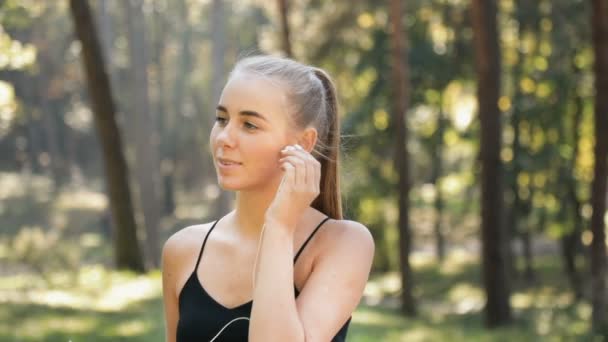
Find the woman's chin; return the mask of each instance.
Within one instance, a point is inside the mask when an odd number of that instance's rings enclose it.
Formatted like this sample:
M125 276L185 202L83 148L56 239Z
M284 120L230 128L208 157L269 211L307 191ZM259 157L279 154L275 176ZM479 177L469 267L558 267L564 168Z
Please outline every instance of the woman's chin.
M259 190L264 189L268 187L276 187L280 182L281 178L272 179L271 181L262 181L258 178L248 177L227 177L220 174L217 178L217 183L220 188L225 191L238 191L255 190ZM270 179L271 177L267 178Z
M248 187L251 184L245 183L247 182L238 181L237 179L225 177L218 177L217 182L218 182L218 186L223 190L228 191L235 191L242 190Z
M222 190L227 191L236 191L242 189L242 187L238 185L240 184L235 184L231 182L220 181L219 180L218 185Z

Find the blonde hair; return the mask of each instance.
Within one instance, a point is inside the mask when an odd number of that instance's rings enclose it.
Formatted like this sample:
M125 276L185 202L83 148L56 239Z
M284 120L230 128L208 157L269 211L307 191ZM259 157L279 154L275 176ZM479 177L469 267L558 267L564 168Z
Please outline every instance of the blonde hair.
M291 59L265 55L258 55L244 58L238 61L231 73L233 75L241 71L252 73L278 81L287 86L286 94L290 108L289 122L298 129L303 129L309 126L315 127L318 133L317 141L312 151L312 155L321 163L321 171L320 194L312 203L312 207L335 219L343 219L339 177L339 162L340 130L336 90L334 85L328 74L322 69L306 65Z

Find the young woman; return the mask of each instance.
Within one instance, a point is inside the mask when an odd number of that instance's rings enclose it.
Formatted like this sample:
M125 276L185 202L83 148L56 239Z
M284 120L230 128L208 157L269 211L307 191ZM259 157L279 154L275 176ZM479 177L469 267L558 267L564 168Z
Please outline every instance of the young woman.
M344 341L352 314L359 302L369 275L374 252L374 244L368 229L360 223L343 219L338 179L339 127L335 88L325 71L289 59L267 56L255 56L240 60L231 73L217 106L216 121L210 136L210 145L219 184L223 189L236 191L235 209L214 222L184 228L170 237L163 247L163 293L167 341L191 342L210 341Z

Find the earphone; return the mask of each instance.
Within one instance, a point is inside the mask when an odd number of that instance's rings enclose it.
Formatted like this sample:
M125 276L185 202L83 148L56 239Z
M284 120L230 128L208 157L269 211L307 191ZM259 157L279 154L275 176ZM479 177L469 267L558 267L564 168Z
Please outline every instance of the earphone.
M244 317L238 317L232 320L223 326L220 330L209 342L214 342L227 327L234 322L240 320L245 320L249 321L251 320L247 317L242 316ZM258 245L258 250L257 250L255 262L252 277L253 278L252 282L255 287L255 276L257 264L257 259L259 255L260 252L262 235L264 231L265 227L265 225L263 225L260 236L260 242Z
M227 327L232 323L239 320L244 320L242 319L249 321L250 319L246 317L237 317L229 322L225 325L220 330L209 342L214 342Z

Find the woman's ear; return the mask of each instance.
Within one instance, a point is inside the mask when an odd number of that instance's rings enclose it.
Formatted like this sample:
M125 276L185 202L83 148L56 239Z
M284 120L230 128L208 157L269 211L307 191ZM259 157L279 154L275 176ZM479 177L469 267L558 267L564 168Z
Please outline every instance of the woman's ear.
M317 132L316 128L312 127L307 127L303 132L298 140L298 144L303 147L306 151L311 152L313 149L316 143L317 139Z

